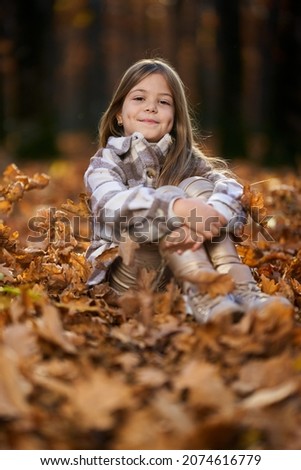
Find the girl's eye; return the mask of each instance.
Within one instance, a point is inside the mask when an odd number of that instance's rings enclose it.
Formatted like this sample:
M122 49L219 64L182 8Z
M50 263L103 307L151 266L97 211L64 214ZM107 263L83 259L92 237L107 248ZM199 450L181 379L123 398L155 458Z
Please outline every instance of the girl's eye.
M170 102L169 102L165 100L160 100L160 103L166 105L170 105Z
M143 97L141 96L136 96L138 97L134 97L134 100L138 101L142 101L143 99Z

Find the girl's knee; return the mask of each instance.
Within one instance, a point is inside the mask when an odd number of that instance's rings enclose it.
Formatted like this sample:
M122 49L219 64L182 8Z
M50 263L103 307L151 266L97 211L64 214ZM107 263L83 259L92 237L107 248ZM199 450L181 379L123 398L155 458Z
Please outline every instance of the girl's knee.
M209 198L212 193L214 185L208 179L197 176L184 179L179 185L180 188L184 190L189 197L199 197L205 200Z

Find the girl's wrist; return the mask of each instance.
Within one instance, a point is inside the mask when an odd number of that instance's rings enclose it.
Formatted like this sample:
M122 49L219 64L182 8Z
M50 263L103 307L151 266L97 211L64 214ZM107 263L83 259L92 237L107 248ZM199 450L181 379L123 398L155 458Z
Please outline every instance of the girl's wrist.
M187 204L187 199L185 198L179 198L175 200L173 204L172 209L173 212L176 217L181 217L185 218L187 214L187 208L186 210Z

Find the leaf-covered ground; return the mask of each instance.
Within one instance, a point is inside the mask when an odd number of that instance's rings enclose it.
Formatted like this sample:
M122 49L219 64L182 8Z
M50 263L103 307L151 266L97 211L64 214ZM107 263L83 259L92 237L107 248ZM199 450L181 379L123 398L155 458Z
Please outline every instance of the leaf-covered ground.
M170 283L166 292L154 294L151 289L152 275L142 272L136 292L129 291L118 301L105 283L88 293L85 283L90 269L84 258L89 230L87 205L82 184L83 169L78 162L56 161L42 169L33 164L20 168L13 165L6 168L0 182L0 449L301 449L301 443L301 188L300 175L290 170L275 172L242 164L237 165L236 171L244 180L253 183L245 194L260 222L269 222L265 228L250 222L239 250L242 259L252 267L255 278L265 292L284 295L295 304L295 315L282 308L267 308L259 313L251 312L234 326L225 319L203 326L186 316L183 301L176 286Z

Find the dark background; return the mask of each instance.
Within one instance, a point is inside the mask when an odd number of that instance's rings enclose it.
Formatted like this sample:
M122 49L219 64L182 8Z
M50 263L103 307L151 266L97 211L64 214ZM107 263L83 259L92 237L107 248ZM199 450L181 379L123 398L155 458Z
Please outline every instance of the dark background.
M90 157L96 148L98 122L110 99L114 85L126 68L135 61L144 57L160 56L169 60L175 67L185 83L198 125L210 153L228 158L246 158L258 164L299 166L301 125L300 107L301 97L301 31L300 0L42 0L0 0L0 112L1 116L0 137L0 151L1 167L8 161L41 159Z

